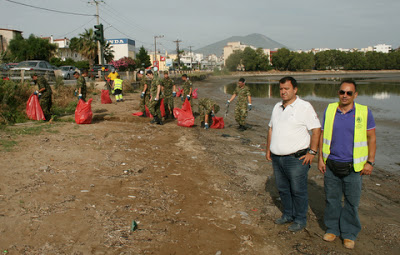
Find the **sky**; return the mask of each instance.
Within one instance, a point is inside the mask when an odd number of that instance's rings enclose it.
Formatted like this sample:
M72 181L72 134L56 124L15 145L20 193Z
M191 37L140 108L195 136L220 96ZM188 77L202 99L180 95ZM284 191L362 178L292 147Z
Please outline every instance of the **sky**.
M136 47L144 46L148 49L154 49L154 36L165 36L157 39L157 50L173 52L176 47L175 40L180 39L180 48L187 48L191 45L193 50L200 48L232 36L244 36L254 33L262 34L292 49L307 50L314 48L363 48L383 43L396 48L400 46L399 20L400 0L282 0L278 1L262 0L163 0L142 1L128 0L105 0L99 1L99 11L100 21L105 27L106 39L129 38L136 41ZM45 37L53 35L55 39L76 37L86 29L92 28L96 23L96 6L92 0L0 0L0 28L20 30L25 38L32 34ZM25 5L49 9L53 11L29 7ZM73 15L59 12L75 13Z

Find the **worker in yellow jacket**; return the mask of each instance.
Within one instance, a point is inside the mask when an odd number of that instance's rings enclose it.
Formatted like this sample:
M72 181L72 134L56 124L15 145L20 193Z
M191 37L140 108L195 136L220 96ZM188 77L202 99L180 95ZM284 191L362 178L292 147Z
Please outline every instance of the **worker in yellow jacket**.
M115 79L113 84L112 89L114 91L115 99L116 97L116 102L123 102L122 89L123 80L120 79L120 75L118 75L116 79Z

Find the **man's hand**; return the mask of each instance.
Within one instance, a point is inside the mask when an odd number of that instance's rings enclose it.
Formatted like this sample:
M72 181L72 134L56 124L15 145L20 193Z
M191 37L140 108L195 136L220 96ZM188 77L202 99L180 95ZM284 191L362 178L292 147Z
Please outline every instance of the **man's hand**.
M323 159L324 158L320 158L318 164L318 169L323 175L326 171L326 165Z
M36 92L35 90L33 94L35 95L38 95L39 92L36 90Z
M252 104L248 104L248 110L251 111L252 109Z
M190 95L187 95L187 99L190 100Z
M209 129L209 125L210 124L206 123L205 124L204 130L205 128L206 130Z
M82 99L82 94L79 94L78 99L78 100Z
M368 163L365 163L364 166L363 170L360 173L360 175L371 175L373 168L373 166Z
M145 93L143 91L141 94L141 98L144 98Z
M174 92L173 93L173 97L176 97L176 94L178 93Z
M306 153L305 155L299 158L299 160L303 160L303 161L302 165L309 164L311 164L313 159L315 155L309 154L311 153Z
M266 150L266 160L268 161L272 161L271 154L270 150L268 150L270 149Z

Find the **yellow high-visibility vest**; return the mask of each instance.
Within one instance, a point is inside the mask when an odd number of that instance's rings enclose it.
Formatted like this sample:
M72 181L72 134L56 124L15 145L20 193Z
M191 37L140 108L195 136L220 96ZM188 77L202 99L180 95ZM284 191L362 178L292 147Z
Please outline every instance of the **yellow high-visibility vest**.
M118 89L122 90L122 86L123 80L119 79L115 79L114 82L114 90Z
M353 158L353 164L355 172L358 172L362 170L368 158L367 128L368 111L368 107L366 106L355 103L355 120L354 135ZM333 127L334 121L338 106L339 106L339 102L328 104L325 116L325 120L323 134L323 145L322 150L325 164L327 159L330 154L330 148L332 137Z

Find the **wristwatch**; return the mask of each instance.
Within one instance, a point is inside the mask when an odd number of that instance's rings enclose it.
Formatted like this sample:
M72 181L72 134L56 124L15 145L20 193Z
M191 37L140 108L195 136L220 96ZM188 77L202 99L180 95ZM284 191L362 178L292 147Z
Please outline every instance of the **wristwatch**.
M368 161L365 163L367 163L374 167L375 166L375 162Z
M317 153L318 152L311 149L309 149L308 153L312 155L316 155Z

